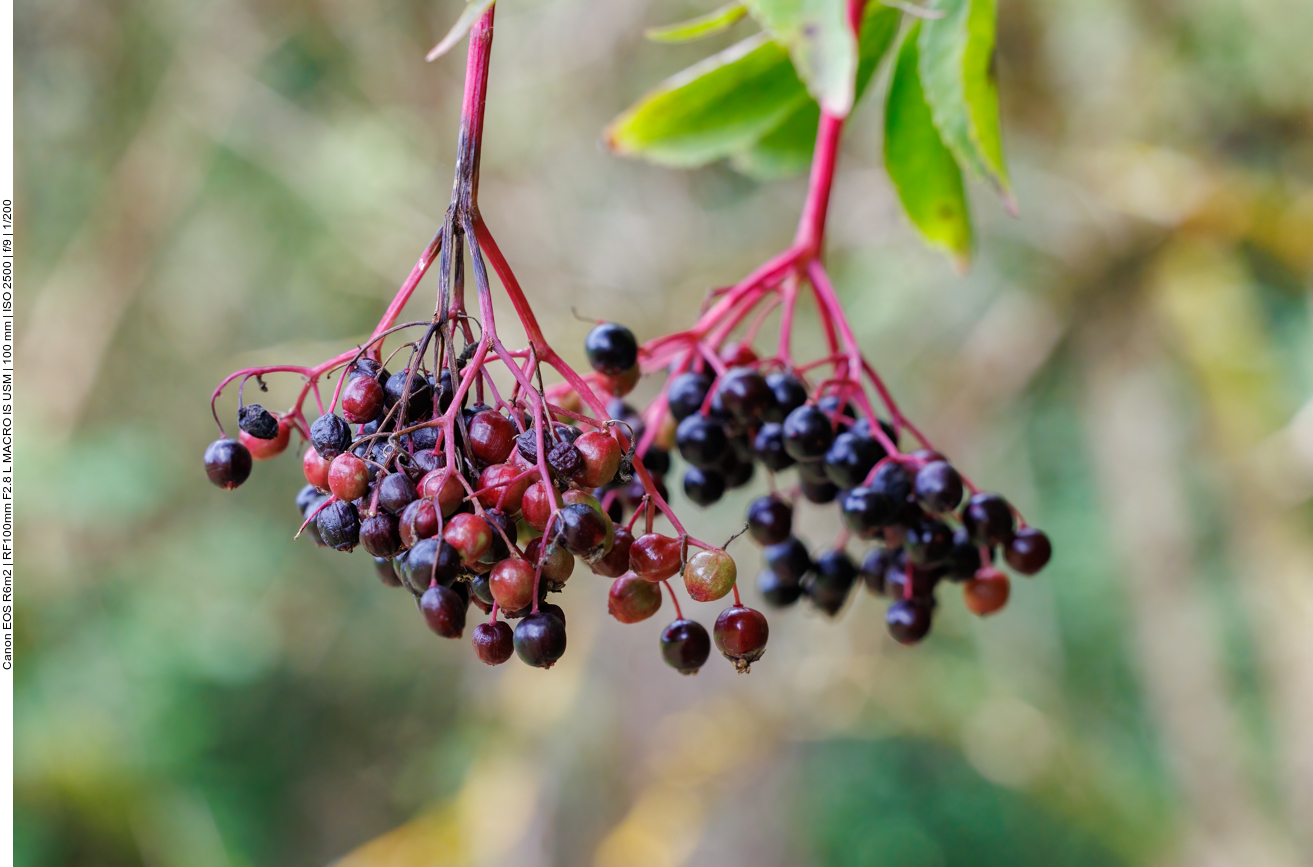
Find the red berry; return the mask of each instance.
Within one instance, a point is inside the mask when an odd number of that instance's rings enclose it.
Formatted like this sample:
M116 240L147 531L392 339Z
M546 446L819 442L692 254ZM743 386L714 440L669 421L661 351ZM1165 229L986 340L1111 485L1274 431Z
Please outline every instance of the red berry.
M483 623L476 626L472 633L472 641L476 654L481 661L488 665L499 665L509 660L514 653L513 634L509 625L504 620L493 623Z
M636 364L627 370L617 375L598 374L598 383L602 389L616 397L622 397L630 393L637 384L641 377L641 366Z
M315 449L309 448L303 458L303 471L306 481L318 489L325 491L329 489L329 482L328 477L330 462L320 456Z
M1006 575L993 567L985 567L976 572L976 577L964 583L964 597L968 608L977 615L984 616L1003 608L1007 603L1010 593L1010 582Z
M361 498L368 492L369 482L369 465L352 453L343 453L334 458L330 466L328 477L329 487L333 494L343 501L351 501Z
M722 611L716 621L713 631L715 644L725 657L733 662L740 673L748 672L751 664L759 659L764 652L769 633L768 621L759 611L737 604Z
M272 459L284 452L290 442L291 425L286 418L279 417L277 421L278 425L278 434L272 439L263 439L253 436L245 431L240 431L239 440L248 450L254 460L260 461Z
M341 396L343 417L352 424L367 424L377 419L384 412L384 389L375 378L364 376L355 376L344 385Z
M246 447L236 440L230 439L221 439L212 443L207 447L204 458L207 475L211 482L227 491L237 488L249 477L252 465L252 456Z
M426 498L413 501L403 510L399 518L399 534L403 544L408 548L412 548L421 540L435 536L439 529L439 518L437 508L433 500Z
M758 356L750 344L733 341L723 346L719 354L722 361L728 367L733 367L750 365L758 360Z
M619 526L615 531L614 541L610 551L601 559L592 565L593 572L606 577L617 578L629 570L630 552L634 539L631 531Z
M1051 557L1051 544L1046 534L1032 527L1023 527L1018 529L1006 546L1004 553L1008 565L1023 575L1034 575L1047 564Z
M652 582L664 580L676 574L680 567L680 543L678 539L655 533L648 533L635 540L630 549L630 569L639 577Z
M550 517L553 501L547 482L540 480L530 485L526 490L521 502L521 509L525 522L532 528L540 532L545 531L547 523Z
M508 558L496 564L489 575L489 585L495 601L506 611L516 611L532 603L535 578L535 569L528 561L516 558Z
M420 607L427 624L432 631L444 638L459 638L463 632L469 600L463 598L453 589L434 583L420 597Z
M440 508L444 517L449 517L461 506L465 496L465 489L455 474L444 469L435 469L424 476L419 482L418 491L421 497L432 498Z
M652 616L661 607L662 597L660 585L637 577L631 574L626 574L615 580L610 589L608 599L608 611L616 620L627 624L639 622Z
M484 518L468 513L462 513L452 517L445 527L443 538L457 551L463 562L472 563L479 560L488 550L492 542L492 530Z
M484 469L480 477L478 486L480 490L488 489L478 497L480 504L489 509L499 508L509 515L521 511L523 499L532 479L527 477L517 479L523 473L508 462L491 465Z
M573 444L583 456L584 469L576 478L577 482L587 488L596 488L611 482L618 471L622 454L618 443L610 434L598 431L582 434Z
M735 562L729 554L722 550L703 550L692 556L687 563L684 573L684 584L691 597L696 601L707 602L722 598L730 592L735 585L737 574Z
M513 423L495 410L488 409L475 414L468 424L468 442L471 450L478 459L488 464L502 463L508 458L515 443L516 431Z

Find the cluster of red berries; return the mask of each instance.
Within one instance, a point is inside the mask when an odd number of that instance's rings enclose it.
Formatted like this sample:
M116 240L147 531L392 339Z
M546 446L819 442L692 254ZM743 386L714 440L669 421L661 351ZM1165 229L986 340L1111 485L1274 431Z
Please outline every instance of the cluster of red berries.
M565 612L545 598L564 587L580 558L596 574L614 579L608 608L624 624L647 620L661 607L661 583L682 572L686 589L696 601L713 601L736 591L736 564L724 550L706 547L689 556L689 540L651 532L652 500L634 470L634 445L624 451L610 427L626 428L635 441L643 434L642 419L614 398L612 407L622 419L601 422L561 409L594 429L557 422L534 426L528 405L513 395L501 410L482 403L470 407L464 390L454 425L443 424L456 395L450 370L435 376L420 366L391 374L378 359L362 354L345 365L339 412L326 412L307 427L303 469L307 483L296 497L305 530L318 544L343 551L364 547L384 584L410 589L430 629L445 638L461 637L471 603L493 617L473 630L473 645L480 659L495 666L516 654L530 666L551 667L566 651ZM275 457L287 448L295 415L276 416L257 404L239 407L239 439L216 440L204 454L209 479L224 489L236 488L249 476L253 461ZM599 381L613 380L613 392L627 392L638 379L638 344L629 328L604 322L590 332L585 349ZM714 630L716 645L741 671L762 655L768 633L763 615L737 603L720 614ZM704 627L679 615L660 635L664 660L685 674L697 671L709 656L711 639ZM645 466L656 486L670 467L669 453L650 445ZM539 449L544 449L550 478L540 476ZM633 525L646 516L648 532L635 538ZM451 449L443 441L449 429L454 437Z

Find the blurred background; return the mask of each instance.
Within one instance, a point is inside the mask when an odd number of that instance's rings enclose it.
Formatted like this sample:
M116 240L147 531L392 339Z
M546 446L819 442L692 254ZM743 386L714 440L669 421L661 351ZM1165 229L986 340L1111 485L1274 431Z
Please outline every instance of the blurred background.
M402 591L381 587L367 559L292 542L301 469L292 455L264 465L234 494L208 485L199 458L215 433L205 400L222 375L246 364L318 361L363 338L435 229L450 195L465 47L429 66L422 57L458 15L458 0L29 0L17 4L20 474L16 812L19 865L629 865L1293 865L1313 863L1313 339L1309 300L1313 249L1313 5L1301 0L1002 0L998 62L1007 144L1022 215L1014 221L976 187L977 257L965 277L920 246L900 215L880 167L878 106L859 105L846 142L830 223L831 268L866 350L922 427L983 487L1002 491L1055 540L1055 560L1040 578L1016 580L1008 609L981 622L945 587L933 636L912 650L886 638L881 601L861 591L834 623L801 608L773 615L769 651L745 678L717 657L695 678L681 678L660 662L656 637L672 611L627 628L605 615L606 581L579 569L561 599L570 616L570 651L553 671L481 667L465 643L434 638ZM481 205L557 346L579 363L586 328L568 309L628 323L644 340L687 325L707 288L731 282L789 242L803 195L801 180L759 186L722 167L682 174L613 158L596 144L603 124L660 79L753 30L747 22L711 42L673 48L645 43L642 29L708 10L693 0L506 0L498 8ZM762 481L704 514L678 501L704 539L728 538ZM838 517L819 507L805 513L803 536L824 546ZM734 545L749 605L759 555L745 539ZM287 406L296 383L272 378L265 404ZM420 316L433 304L427 281L412 306ZM691 606L710 625L720 606Z

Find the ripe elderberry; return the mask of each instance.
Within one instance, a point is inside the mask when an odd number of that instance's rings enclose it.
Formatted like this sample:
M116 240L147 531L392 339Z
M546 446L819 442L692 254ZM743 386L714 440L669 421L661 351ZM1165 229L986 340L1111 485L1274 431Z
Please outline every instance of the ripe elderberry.
M883 447L874 439L869 436L850 430L837 435L824 457L824 470L830 481L839 488L849 489L863 484L867 476L878 461L885 457L886 453Z
M351 503L338 500L329 504L319 511L316 520L319 535L326 545L340 551L350 551L359 543L360 523L356 507Z
M557 540L572 554L590 563L595 562L605 555L607 548L608 527L613 526L608 518L599 509L580 503L574 503L565 506L558 511L558 523L555 529Z
M795 460L785 449L783 426L777 423L765 423L759 430L753 440L753 452L754 458L762 463L766 468L776 472L783 471L794 464Z
M1005 500L997 494L981 493L972 496L963 509L961 519L972 541L980 545L991 545L1005 544L1013 534L1014 520L1011 508Z
M768 621L761 613L748 607L736 604L722 611L718 617L713 629L714 640L717 647L726 658L733 662L737 671L741 673L748 672L751 664L759 659L764 653L769 633Z
M533 667L550 668L562 657L566 649L567 639L565 625L562 619L554 614L539 610L539 613L526 615L515 627L513 640L515 652L523 662Z
M886 613L886 623L891 636L901 644L908 645L917 643L927 635L930 630L932 618L930 607L924 600L914 599L900 599L892 603Z
M686 675L696 674L709 657L710 651L710 639L705 628L695 621L680 618L674 621L663 630L660 637L660 646L663 657L667 664Z
M804 544L794 536L781 543L767 547L764 551L765 558L769 568L776 576L785 581L800 585L804 576L813 569L813 562Z
M323 458L328 461L349 450L352 442L352 436L349 424L340 416L330 413L317 418L310 428L310 441L316 452Z
M717 387L717 396L724 409L735 419L741 423L747 424L759 419L774 400L774 395L765 378L750 368L738 367L728 371L720 380Z
M608 595L608 611L617 620L625 624L637 623L650 617L659 610L662 600L660 585L643 579L631 574L626 574L614 581Z
M490 666L500 665L509 660L514 653L514 642L512 630L504 620L493 623L483 623L476 626L472 633L472 641L476 654L481 661Z
M1021 574L1030 576L1039 572L1048 562L1051 556L1051 544L1046 534L1031 527L1020 527L1007 543L1004 554L1007 564Z
M394 473L384 476L379 482L378 507L392 514L399 514L416 499L418 495L414 486L404 473Z
M803 590L800 582L783 579L771 570L765 570L758 575L757 582L757 590L768 604L774 607L781 608L792 605L801 597Z
M699 412L711 390L713 379L705 374L686 372L671 379L667 392L667 398L669 409L676 422L681 422L686 418Z
M802 586L814 605L828 615L834 616L843 606L857 577L857 568L847 553L841 550L833 550L825 553L816 559L814 569L809 578Z
M462 599L458 593L449 587L436 584L424 591L418 603L428 626L435 633L444 638L461 638L465 624L468 600Z
M755 541L763 546L781 543L791 536L793 509L786 501L774 496L766 496L753 501L748 510L747 519L750 534Z
M926 464L917 472L914 483L914 493L920 505L928 512L937 513L949 512L957 508L961 501L963 493L963 483L961 477L953 467L945 461L937 460Z
M793 460L801 462L809 462L822 460L834 440L833 425L828 417L816 406L804 405L792 411L785 419L783 426L784 449Z
M766 376L766 382L772 393L772 402L763 415L767 422L782 423L789 414L806 403L808 393L802 382L794 375L785 371L776 371Z
M594 327L587 336L585 342L585 351L589 362L595 371L608 376L617 376L631 370L638 362L638 343L632 331L624 326L611 322L604 322Z
M691 415L680 422L676 430L676 445L681 456L695 468L705 470L715 469L724 458L730 446L728 438L722 425L706 417L699 415Z
M704 507L712 506L723 497L727 487L727 480L721 473L711 469L703 469L693 466L686 470L682 481L684 493L692 503Z
M360 543L370 555L376 558L385 558L393 556L400 551L401 545L397 517L384 511L361 521L359 535Z
M207 447L204 458L206 473L212 483L226 490L233 490L246 481L250 474L252 466L252 459L249 450L235 439L221 439L212 443Z

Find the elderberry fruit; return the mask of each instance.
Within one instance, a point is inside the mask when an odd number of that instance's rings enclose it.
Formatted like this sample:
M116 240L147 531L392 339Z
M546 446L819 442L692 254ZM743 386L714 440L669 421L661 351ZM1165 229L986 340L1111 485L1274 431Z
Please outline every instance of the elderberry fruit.
M320 457L327 461L331 461L339 455L349 450L352 442L352 436L349 424L340 416L330 413L317 418L310 428L310 440L311 444Z
M532 613L522 618L515 628L513 640L515 652L523 662L533 667L550 668L562 657L566 649L567 639L565 625L562 619L554 614L540 610L536 615Z
M342 453L332 460L329 471L329 488L340 500L349 501L360 499L368 492L370 480L370 466L352 453Z
M875 439L851 429L837 435L824 457L824 468L827 476L839 488L853 488L864 483L868 475L877 462L887 455L884 449Z
M362 356L349 365L347 369L347 376L352 379L360 377L374 378L380 386L385 384L390 375L380 362L372 358Z
M470 590L471 599L479 601L485 605L490 606L495 602L490 583L489 575L473 575L469 577L467 582Z
M670 411L676 422L681 422L686 418L699 412L710 392L713 382L710 376L701 373L685 372L671 379L667 392L667 400Z
M784 580L771 570L766 570L758 574L757 583L757 590L766 602L773 607L782 608L794 604L802 595L803 591L800 582Z
M338 500L327 505L316 515L316 523L320 536L326 545L340 551L350 551L359 543L360 523L356 507L351 503Z
M805 405L792 411L786 418L783 424L784 447L789 456L798 462L809 462L822 460L834 439L833 427L829 418L817 406Z
M951 580L962 581L972 578L979 569L986 565L981 556L981 547L972 542L965 528L959 528L954 531L952 548L947 559L947 575Z
M393 559L389 557L376 557L373 558L375 573L383 584L390 587L399 587L403 586L397 575Z
M914 493L919 504L928 512L937 513L949 512L956 509L961 501L963 493L963 483L961 477L955 469L945 461L939 460L925 464L916 474L914 482Z
M844 497L841 508L842 517L846 526L862 539L873 538L896 518L898 511L898 505L885 494L872 488L863 486L852 489Z
M953 541L953 533L944 522L930 518L907 529L904 543L909 561L918 566L933 566L945 563L952 551Z
M472 644L479 659L486 664L492 666L503 664L510 659L514 652L514 642L512 629L504 620L493 623L483 623L476 626L472 632Z
M465 563L477 561L489 550L492 543L492 530L484 518L468 513L462 513L452 517L444 529L443 537L456 551Z
M632 331L623 325L611 322L604 322L594 327L587 336L585 342L585 352L590 365L599 373L609 376L618 376L634 367L638 359L638 343Z
M634 541L630 549L630 570L643 579L654 582L665 580L679 572L681 561L681 548L679 539L656 533L647 533Z
M381 509L393 514L400 514L409 504L417 499L417 493L414 486L404 473L392 473L383 477L378 484L379 495L378 504Z
M816 607L831 616L837 614L846 600L857 577L857 568L847 553L841 550L833 550L825 553L816 559L813 572L803 586L806 593Z
M317 503L322 497L319 491L312 484L307 484L301 488L296 497L295 502L298 510L304 518L311 506Z
M891 461L878 467L875 472L870 484L872 489L883 494L894 503L900 505L906 502L911 494L912 482L907 470L899 462Z
M724 657L733 662L737 671L741 673L748 672L751 664L762 657L770 633L766 618L760 612L742 605L736 604L722 611L715 623L713 630L714 642Z
M760 545L773 545L783 542L791 535L793 510L787 502L775 496L766 496L756 499L750 504L747 514L747 521L751 537Z
M691 415L679 423L676 432L676 445L682 457L690 464L699 469L713 469L720 463L729 448L729 441L723 426L701 415Z
M349 380L343 387L341 396L343 417L350 423L363 425L378 420L383 413L385 398L383 387L373 377L359 376Z
M766 382L772 393L772 402L763 415L764 419L769 422L782 423L791 412L805 404L807 397L807 392L802 382L794 375L785 371L776 371L766 376Z
M436 584L424 591L419 601L419 605L425 620L430 629L439 636L452 639L461 637L465 624L468 603L468 599L462 599L458 592L449 587Z
M487 464L497 464L506 460L515 444L516 434L515 427L511 421L496 411L489 409L476 414L468 423L466 440L471 451L476 458Z
M573 479L579 475L584 468L584 456L574 444L563 441L552 446L548 452L547 459L548 466L558 478L566 480Z
M738 456L732 447L729 457L733 459L722 464L722 473L725 478L726 489L731 490L745 486L754 476L755 466L750 457L744 458Z
M505 610L513 611L532 604L536 575L536 569L526 560L515 558L507 558L496 564L489 574L489 585L495 601Z
M1005 606L1010 594L1010 582L1006 575L994 568L990 567L980 570L976 577L966 582L963 586L965 602L969 610L979 616L985 616L999 610Z
M670 471L671 465L670 453L665 449L652 444L641 457L641 461L650 474L656 477L663 477Z
M783 580L798 584L813 567L813 562L804 544L795 537L790 537L783 542L766 548L763 552L769 569Z
M289 444L292 427L286 418L281 417L277 418L278 432L273 439L259 439L244 431L240 431L238 439L250 452L253 459L257 461L270 460L282 454Z
M704 627L694 621L680 618L671 623L661 632L660 643L662 655L667 664L686 675L696 674L709 657L710 651L710 638Z
M917 643L927 635L930 630L932 617L929 605L920 599L899 599L891 604L886 613L886 622L890 635L901 644L910 645Z
M501 561L510 556L509 544L514 545L518 540L518 529L517 522L511 518L509 514L497 508L489 508L483 515L492 532L492 542L488 551L482 559L493 562Z
M730 555L722 550L702 550L691 557L686 565L683 576L686 590L695 601L708 602L722 598L732 590L736 582L737 574L736 564Z
M404 508L399 517L399 531L403 544L411 549L422 539L433 537L438 533L440 524L438 510L434 500L427 498L413 501Z
M620 466L622 452L615 438L604 432L594 431L582 435L574 441L573 446L582 455L583 469L576 480L585 487L594 488L612 482Z
M802 477L800 487L805 499L816 504L825 504L835 501L839 494L839 488L827 479L820 481L815 481Z
M722 474L714 470L704 470L694 466L687 469L683 477L683 489L689 500L697 505L704 507L713 505L723 497L727 487L726 479Z
M238 441L230 438L215 441L207 447L204 457L204 462L207 475L212 483L226 490L232 490L240 486L249 477L252 466L252 459L250 451Z
M783 471L795 463L794 458L789 455L785 448L783 429L782 425L777 423L765 423L759 430L753 440L753 456L769 469L776 472Z
M972 496L962 510L961 519L972 541L981 545L993 545L1006 544L1013 534L1014 520L1010 506L1000 495L988 493L979 493Z
M412 376L409 370L402 370L389 377L384 387L386 407L390 408L398 403L405 397L406 401L404 420L408 422L420 421L431 413L433 404L433 392L427 377L417 372ZM409 395L405 394L409 382Z
M558 523L556 527L557 540L570 553L588 562L594 562L605 555L609 520L597 509L581 503L565 505L558 513Z
M650 617L659 610L662 600L662 592L659 584L648 581L631 574L625 574L614 581L608 595L608 612L617 620L625 624L637 623Z
M1023 575L1033 575L1039 572L1048 562L1051 556L1051 544L1046 534L1031 527L1020 527L1006 545L1004 555L1008 565Z
M592 565L592 572L606 577L617 578L629 570L630 554L634 539L632 533L624 527L615 528L614 542L609 552L599 560Z
M398 521L394 515L385 512L381 512L376 515L363 519L360 526L360 543L372 557L393 557L401 548L401 541L398 530Z
M275 416L259 404L248 404L238 408L238 420L239 428L244 432L257 439L264 440L272 440L279 436L279 424Z
M773 401L773 394L764 377L751 368L737 367L728 371L720 380L717 386L717 396L724 408L734 419L743 424L748 424L760 418Z
M870 592L878 596L885 594L886 584L886 573L895 566L896 560L892 552L888 549L881 547L876 547L867 552L859 569L858 574Z

